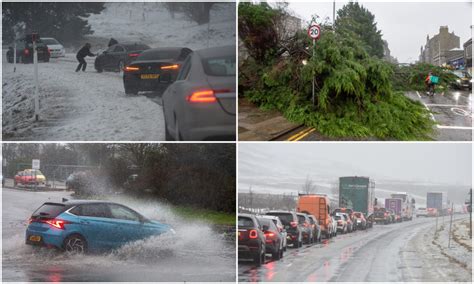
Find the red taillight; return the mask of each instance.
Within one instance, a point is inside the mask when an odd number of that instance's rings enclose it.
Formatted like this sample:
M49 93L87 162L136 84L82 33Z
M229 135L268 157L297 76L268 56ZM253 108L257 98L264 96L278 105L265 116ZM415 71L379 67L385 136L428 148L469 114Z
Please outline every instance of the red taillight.
M299 224L295 221L291 221L293 222L290 222L291 227L297 227L297 224Z
M140 69L139 67L131 66L126 66L124 69L124 71L128 72L139 71Z
M24 53L25 55L29 55L29 50L28 49L24 49Z
M67 222L63 220L52 219L48 220L47 220L44 222L56 228L60 229L64 229L64 225L68 223Z
M47 49L49 54L51 54L51 49L47 48L49 49Z
M212 90L202 90L204 91L199 91L195 92L190 96L187 97L187 101L193 103L213 103L217 101L217 99L214 94L214 91Z
M256 230L250 230L249 233L249 238L252 239L256 239L258 236L258 234Z
M127 55L130 57L136 57L140 55L139 53L131 53Z
M175 70L179 69L179 65L177 64L172 64L174 65L169 65L161 66L161 69L164 70Z
M386 211L384 214L385 217L389 215L388 214Z
M266 232L265 235L265 237L273 237L276 235L272 232Z

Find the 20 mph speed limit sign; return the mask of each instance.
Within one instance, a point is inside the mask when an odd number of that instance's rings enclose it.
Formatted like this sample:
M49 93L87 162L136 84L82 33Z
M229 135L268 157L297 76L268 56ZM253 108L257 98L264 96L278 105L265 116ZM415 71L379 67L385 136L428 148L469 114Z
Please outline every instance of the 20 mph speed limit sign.
M320 39L319 38L321 33L320 26L318 25L314 25L314 24L309 27L308 32L309 37L310 37L314 40Z

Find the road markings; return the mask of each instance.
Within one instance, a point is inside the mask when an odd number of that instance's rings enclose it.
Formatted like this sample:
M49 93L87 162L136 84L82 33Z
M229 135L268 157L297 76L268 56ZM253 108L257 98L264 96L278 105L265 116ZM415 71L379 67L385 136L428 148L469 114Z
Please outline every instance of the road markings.
M421 100L421 96L417 90L416 93Z
M310 133L314 131L315 131L315 129L310 127L308 128L307 128L290 137L287 141L298 141L300 140L306 136Z
M429 108L426 103L421 100L422 103L425 107L430 113L431 118L435 123L436 121L436 120L433 114ZM421 97L418 91L416 91L417 95L421 98Z
M466 108L470 108L470 106L466 105L460 105L444 104L426 104L427 106L442 107L453 107Z
M457 126L449 126L441 125L437 125L437 128L443 129L447 129L464 130L473 130L473 127Z

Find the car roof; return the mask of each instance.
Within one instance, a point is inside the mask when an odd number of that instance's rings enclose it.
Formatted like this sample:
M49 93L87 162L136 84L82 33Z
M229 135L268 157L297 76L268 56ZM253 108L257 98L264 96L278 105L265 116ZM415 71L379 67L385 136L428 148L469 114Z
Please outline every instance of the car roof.
M103 203L112 204L119 204L114 202L103 200L63 200L63 202L46 202L43 204L54 204L61 205L72 206L86 204L105 204Z
M253 218L254 216L255 215L244 213L240 213L239 212L238 217L244 217Z
M230 46L225 46L215 47L198 50L196 52L202 57L206 58L220 56L225 56L231 54L235 54L236 46L234 45L228 45Z
M187 49L192 50L186 47L160 47L158 48L151 48L144 51L142 52L145 53L150 53L164 51L177 51L183 49Z

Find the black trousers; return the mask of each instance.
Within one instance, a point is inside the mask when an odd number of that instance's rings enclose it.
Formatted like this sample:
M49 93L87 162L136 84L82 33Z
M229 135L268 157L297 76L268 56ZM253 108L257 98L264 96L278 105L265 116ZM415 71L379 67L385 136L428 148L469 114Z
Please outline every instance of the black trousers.
M82 71L85 71L87 64L84 58L80 57L76 57L79 62L79 63L76 69L76 73L77 72L81 69L82 66Z

